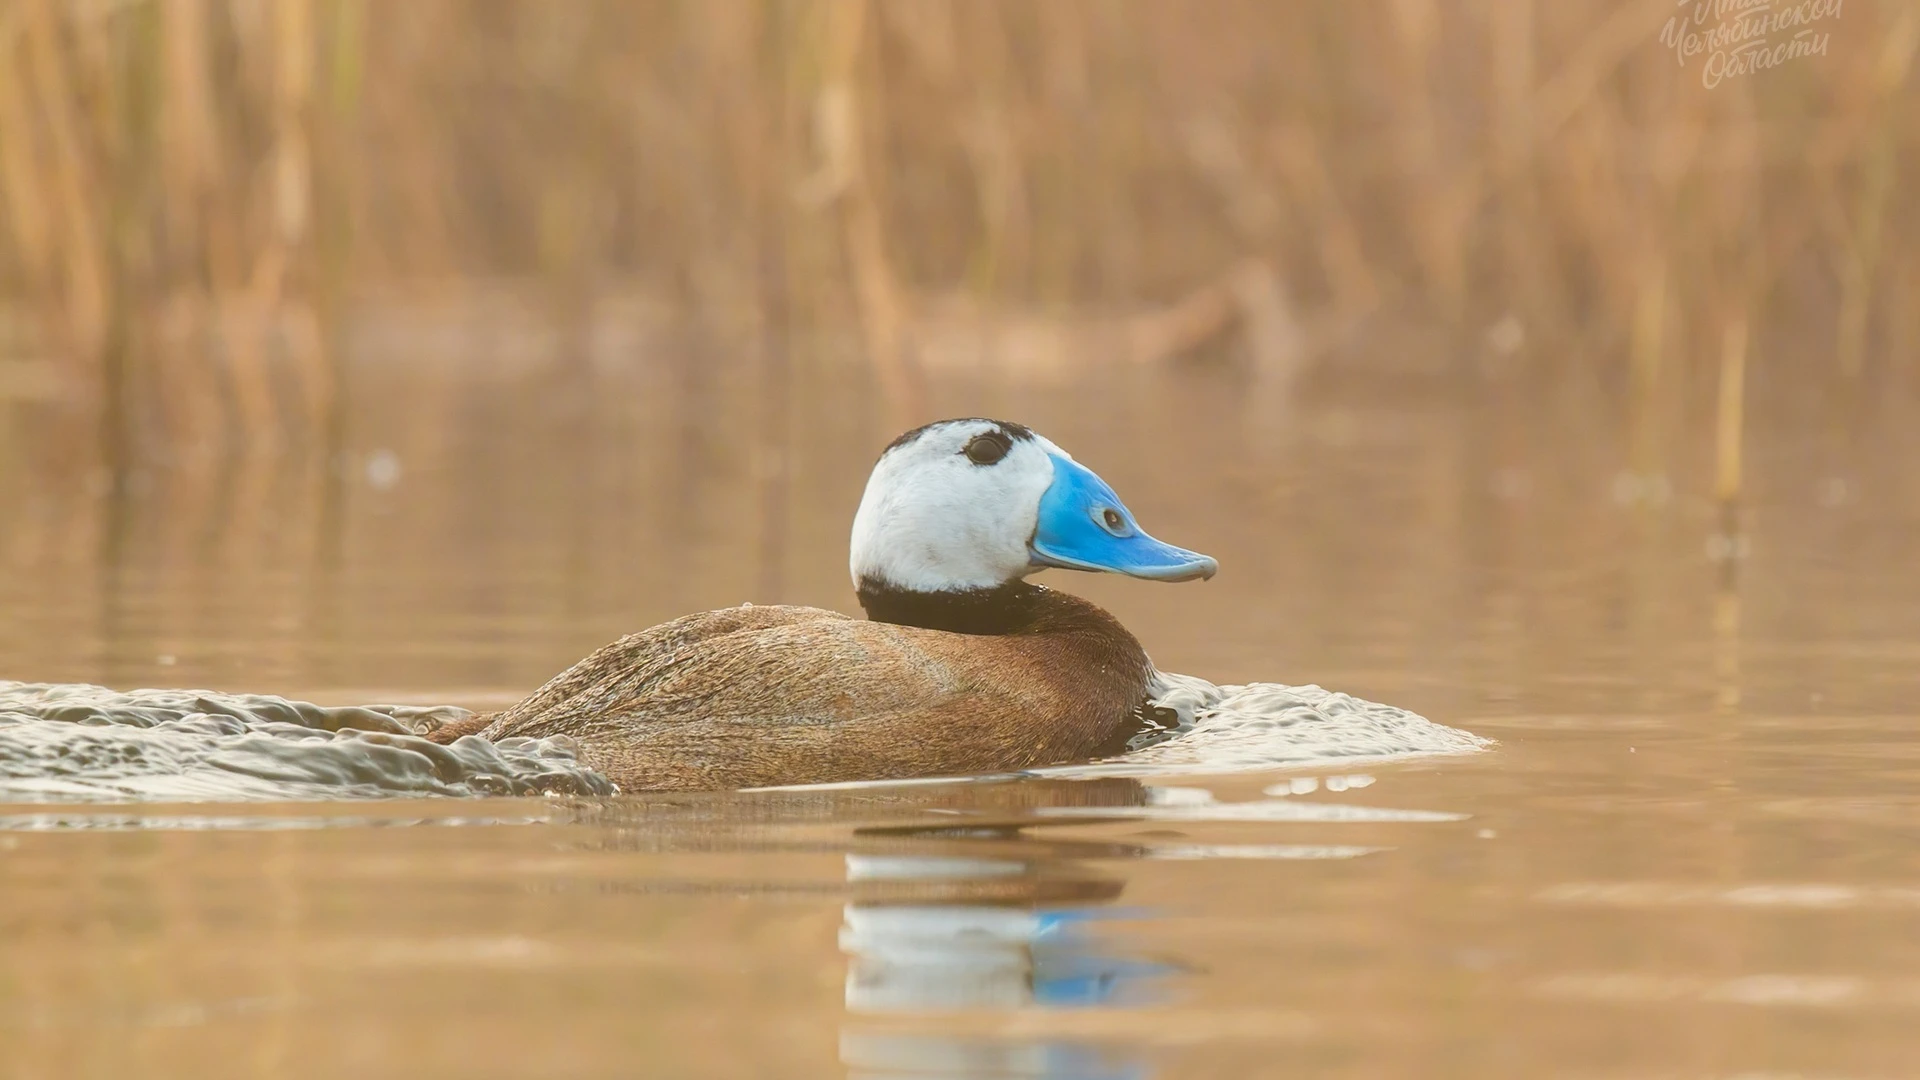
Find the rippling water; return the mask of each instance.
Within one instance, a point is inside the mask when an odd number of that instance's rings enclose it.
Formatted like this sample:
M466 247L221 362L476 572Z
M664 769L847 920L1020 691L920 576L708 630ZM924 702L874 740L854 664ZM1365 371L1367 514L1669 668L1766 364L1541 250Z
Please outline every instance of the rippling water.
M784 435L759 387L695 368L577 391L536 381L453 396L411 391L389 356L360 368L338 471L293 456L147 468L111 483L61 460L43 427L1 427L0 594L0 688L0 1075L1126 1077L1516 1077L1884 1080L1913 1075L1920 990L1919 714L1920 429L1909 394L1821 398L1756 381L1740 548L1717 542L1707 444L1692 427L1627 416L1591 393L1324 386L1279 413L1205 370L1056 395L1017 388L933 388L943 411L1026 419L1104 474L1155 534L1220 558L1215 581L1172 587L1078 575L1050 581L1113 610L1167 671L1165 695L1185 730L1117 760L1014 777L748 792L604 795L559 741L431 747L409 732L465 710L498 710L604 641L684 612L754 600L848 607L844 542L864 471L892 428L857 390L796 378Z
M122 800L195 801L553 794L610 795L617 790L605 778L578 762L567 738L489 740L469 735L443 747L421 736L442 724L473 714L462 708L384 705L328 707L271 696L171 690L115 691L86 684L0 683L0 801ZM1312 688L1267 684L1221 687L1187 676L1163 675L1156 700L1179 715L1179 724L1154 744L1110 761L1040 771L1061 775L1150 775L1167 773L1245 771L1342 759L1471 752L1487 742L1402 710Z
M0 683L0 800L29 801L141 799L160 801L356 798L420 795L613 794L611 783L579 765L565 739L463 739L448 747L432 743L418 733L471 712L453 707L327 707L270 696L158 690L117 692L90 685Z

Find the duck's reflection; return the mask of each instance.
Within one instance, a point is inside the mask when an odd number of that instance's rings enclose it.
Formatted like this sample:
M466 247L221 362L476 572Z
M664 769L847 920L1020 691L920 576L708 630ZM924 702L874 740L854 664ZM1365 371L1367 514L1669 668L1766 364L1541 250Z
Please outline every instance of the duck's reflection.
M841 1053L850 1080L874 1080L911 1077L944 1080L1029 1080L1144 1080L1153 1074L1145 1062L1114 1053L1097 1046L1063 1040L1003 1040L919 1034L895 1034L850 1031L842 1034Z
M1138 854L1125 845L1030 839L1013 829L873 830L863 834L846 864L853 901L846 905L839 944L849 959L844 999L850 1015L869 1018L1126 1005L1152 1000L1175 969L1167 964L1123 954L1092 924L1125 912L1106 906L1119 897L1125 884L1088 866L1084 860ZM913 1075L985 1077L1114 1078L1147 1076L1145 1063L1077 1040L1045 1038L1005 1039L972 1034L866 1030L855 1020L842 1035L842 1057L852 1076Z

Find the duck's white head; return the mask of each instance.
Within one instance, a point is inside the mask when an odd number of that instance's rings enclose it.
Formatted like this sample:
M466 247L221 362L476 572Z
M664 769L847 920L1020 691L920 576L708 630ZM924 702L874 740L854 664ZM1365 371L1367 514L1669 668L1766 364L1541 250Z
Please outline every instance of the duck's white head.
M996 588L1048 567L1114 572L1151 580L1178 581L1212 577L1218 566L1212 558L1157 541L1139 528L1132 514L1104 481L1050 441L1021 425L989 419L958 419L934 423L902 435L887 447L873 470L853 523L850 566L855 585L918 592L954 592Z

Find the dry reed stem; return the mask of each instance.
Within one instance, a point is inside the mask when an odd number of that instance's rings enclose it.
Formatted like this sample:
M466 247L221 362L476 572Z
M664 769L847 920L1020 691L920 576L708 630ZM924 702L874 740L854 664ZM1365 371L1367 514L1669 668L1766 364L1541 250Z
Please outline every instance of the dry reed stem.
M1730 319L1725 325L1720 356L1716 419L1716 444L1715 495L1723 510L1723 516L1729 517L1742 496L1744 427L1745 374L1749 322L1743 315Z
M815 106L815 132L822 157L826 199L837 201L843 223L847 257L870 362L874 366L891 413L902 422L921 413L923 405L905 353L903 299L887 253L884 217L868 182L858 66L868 13L868 0L826 0L822 48L822 79Z
M1634 472L1644 479L1660 478L1663 473L1659 422L1667 315L1667 265L1664 254L1657 253L1648 257L1640 277L1633 310L1632 334L1629 345L1633 392L1633 426L1631 459Z
M6 202L8 233L13 241L12 249L30 288L37 293L47 289L53 272L53 221L48 196L42 183L36 124L27 100L29 92L22 79L25 68L23 36L13 30L22 22L24 8L15 7L0 14L0 62L0 129L13 135L0 141L0 197Z
M25 0L26 38L30 84L36 103L52 192L50 217L59 231L56 246L60 260L58 289L60 318L56 318L68 356L75 361L77 381L91 389L101 384L100 364L114 302L104 257L104 233L98 217L105 195L90 183L82 140L83 119L60 34L57 15L50 0Z

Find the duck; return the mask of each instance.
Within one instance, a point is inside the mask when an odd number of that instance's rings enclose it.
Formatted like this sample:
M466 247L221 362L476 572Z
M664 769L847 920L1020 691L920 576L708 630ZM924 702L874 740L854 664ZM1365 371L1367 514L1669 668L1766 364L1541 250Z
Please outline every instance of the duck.
M1021 423L962 417L916 427L888 443L873 468L853 520L848 566L864 619L816 607L748 604L683 616L607 644L501 713L478 714L428 733L433 741L567 736L582 762L625 792L711 790L1004 773L1113 755L1154 721L1149 695L1155 670L1141 644L1114 616L1084 599L1027 580L1042 569L1103 572L1163 583L1209 579L1218 571L1214 558L1159 541L1144 531L1111 486L1057 445Z

